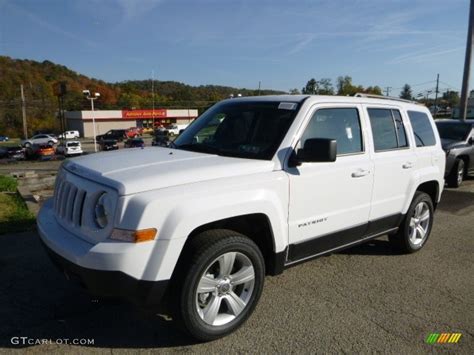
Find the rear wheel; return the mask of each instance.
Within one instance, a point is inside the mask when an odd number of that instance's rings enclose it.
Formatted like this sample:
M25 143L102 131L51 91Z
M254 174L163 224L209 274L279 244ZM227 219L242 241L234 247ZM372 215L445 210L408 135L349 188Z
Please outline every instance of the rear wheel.
M448 186L457 188L461 185L465 175L465 165L464 160L458 158L455 162L451 172L447 179Z
M187 268L179 287L180 305L178 314L186 330L194 337L203 341L215 340L232 332L242 325L252 313L260 297L263 288L265 271L263 257L257 245L250 239L238 233L227 230L215 230L202 233L193 240L191 261Z
M433 222L433 213L434 215L433 203L430 196L423 192L417 191L404 219L399 227L397 233L393 235L389 235L389 241L393 246L402 252L407 253L413 253L421 249L425 244L430 234Z

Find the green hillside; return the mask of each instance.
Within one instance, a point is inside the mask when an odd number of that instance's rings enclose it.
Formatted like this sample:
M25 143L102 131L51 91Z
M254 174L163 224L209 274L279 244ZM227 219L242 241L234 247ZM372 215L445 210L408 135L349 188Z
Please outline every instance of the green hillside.
M114 83L109 83L79 74L64 66L47 61L39 62L31 60L14 59L4 56L0 56L0 135L20 136L22 129L20 90L20 85L23 84L26 98L26 107L28 122L28 129L30 133L39 130L57 130L59 126L56 116L57 112L57 99L54 95L54 85L59 82L66 82L68 91L65 97L65 110L72 110L89 109L89 103L82 97L82 89L87 89L100 92L101 98L96 103L97 109L148 108L152 108L151 80L137 80ZM239 88L212 85L198 86L192 86L172 81L161 81L155 80L155 107L180 108L196 107L202 111L217 101L227 98L231 94L240 93L245 96L256 95L258 91ZM283 92L270 90L262 90L259 94L277 94Z

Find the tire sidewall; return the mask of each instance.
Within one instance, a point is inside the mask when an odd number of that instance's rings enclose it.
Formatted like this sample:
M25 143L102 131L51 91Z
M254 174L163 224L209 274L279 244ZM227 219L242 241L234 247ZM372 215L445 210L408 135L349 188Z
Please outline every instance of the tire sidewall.
M426 193L421 193L415 197L411 204L406 216L405 222L403 228L403 238L408 250L411 252L415 252L423 248L429 238L433 226L434 216L434 211L433 204L431 199ZM430 213L430 219L428 228L427 235L421 243L415 246L410 240L409 235L410 225L410 221L414 213L415 207L421 202L425 202L428 206Z
M188 274L184 279L180 305L183 322L192 335L201 340L211 340L216 339L232 332L243 324L252 313L257 304L263 289L265 272L264 267L263 258L257 246L250 240L246 238L239 238L239 242L231 243L223 243L226 239L218 241L213 247L211 252L203 254L198 258ZM240 252L249 258L254 268L255 276L255 282L253 292L247 306L233 321L221 326L211 326L204 322L200 317L196 308L195 302L197 290L197 286L203 274L211 263L221 255L228 252Z

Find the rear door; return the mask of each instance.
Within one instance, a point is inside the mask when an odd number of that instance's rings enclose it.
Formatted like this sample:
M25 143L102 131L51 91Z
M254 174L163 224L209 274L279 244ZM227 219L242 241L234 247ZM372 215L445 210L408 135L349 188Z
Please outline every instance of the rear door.
M399 107L392 107L372 105L365 105L365 110L371 126L371 150L373 155L374 169L374 182L370 215L370 225L369 234L378 233L397 226L400 220L402 211L409 192L410 184L417 162L414 153L407 136L406 123L402 116L403 112Z

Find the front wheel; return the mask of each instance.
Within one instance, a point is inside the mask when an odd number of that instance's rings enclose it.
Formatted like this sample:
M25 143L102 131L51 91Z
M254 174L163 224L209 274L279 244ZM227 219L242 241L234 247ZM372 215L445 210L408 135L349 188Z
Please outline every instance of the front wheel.
M227 230L213 230L201 234L194 239L191 263L188 267L181 285L179 314L183 324L188 332L194 337L202 341L208 341L216 339L231 333L243 324L253 312L262 292L264 281L265 269L263 257L257 245L250 239L238 233Z
M392 245L400 251L406 253L413 253L421 249L425 244L430 234L433 223L434 212L433 203L430 196L423 192L417 191L415 195L405 217L402 222L397 233L393 235L389 235L389 240Z

